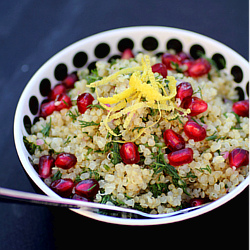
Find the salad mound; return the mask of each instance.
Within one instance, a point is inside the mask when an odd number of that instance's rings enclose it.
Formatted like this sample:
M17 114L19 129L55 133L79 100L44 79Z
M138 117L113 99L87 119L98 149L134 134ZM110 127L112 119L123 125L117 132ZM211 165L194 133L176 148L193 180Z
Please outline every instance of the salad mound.
M41 105L39 121L34 124L31 129L32 135L24 136L24 142L32 157L33 164L39 175L49 187L60 196L92 202L96 202L132 208L151 213L168 213L192 206L200 205L218 199L231 191L248 176L249 154L248 149L249 100L238 101L237 93L233 87L233 79L222 70L218 69L213 61L203 56L195 60L183 52L176 54L172 51L165 53L159 57L140 53L134 56L132 50L126 49L119 59L114 60L110 63L105 61L98 61L94 70L83 69L69 75L52 89L47 98Z

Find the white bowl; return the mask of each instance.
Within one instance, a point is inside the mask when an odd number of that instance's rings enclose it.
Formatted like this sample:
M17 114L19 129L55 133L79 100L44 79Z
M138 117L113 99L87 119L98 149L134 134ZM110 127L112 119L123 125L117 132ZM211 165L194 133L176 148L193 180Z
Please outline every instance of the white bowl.
M101 59L108 60L112 57L120 54L127 47L133 48L134 53L141 51L144 52L151 51L156 54L171 48L178 51L182 50L190 53L195 58L197 50L203 50L208 58L213 58L222 68L221 60L225 61L226 65L225 69L228 74L232 74L236 82L235 86L241 95L241 99L248 99L247 92L249 77L248 69L249 65L247 61L233 50L217 41L202 35L192 32L175 28L146 26L141 27L134 27L122 28L103 32L83 39L67 47L55 55L44 64L33 76L25 88L18 103L15 115L14 126L14 138L17 151L22 164L26 172L33 182L46 194L61 199L58 195L51 190L40 178L31 164L29 160L30 156L23 142L23 136L28 134L29 128L38 114L39 103L43 100L48 93L49 89L55 85L69 73L84 67L92 67L94 62ZM194 217L210 211L232 199L246 188L249 182L249 176L244 181L237 186L234 190L217 200L206 206L190 212L166 218L156 219L134 219L120 218L109 216L73 209L72 210L80 214L94 219L111 223L129 225L151 225L172 223Z

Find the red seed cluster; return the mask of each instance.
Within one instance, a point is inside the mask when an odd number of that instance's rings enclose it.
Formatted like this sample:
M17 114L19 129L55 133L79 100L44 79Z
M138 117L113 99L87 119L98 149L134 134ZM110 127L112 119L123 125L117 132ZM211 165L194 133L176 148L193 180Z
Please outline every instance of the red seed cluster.
M185 53L181 52L175 55L168 53L164 53L162 56L162 62L166 67L169 70L177 69L179 68L185 75L190 76L195 78L200 77L209 73L211 69L211 65L210 64L207 60L203 58L199 58L195 60Z
M70 197L75 186L75 193L72 198L79 200L91 201L91 200L97 193L99 189L99 185L98 181L94 179L90 179L84 180L76 184L74 181L68 178L62 178L52 181L50 188L59 195L63 197ZM56 156L55 160L51 155L45 155L40 157L39 161L38 170L39 176L42 178L49 178L52 174L52 167L56 166L56 167L64 169L69 169L75 166L77 162L77 158L73 154L69 153L61 153Z
M193 161L193 150L190 148L185 148L185 141L182 136L171 129L167 129L164 133L163 136L166 146L172 151L168 155L168 159L170 164L174 166L178 166L190 163ZM180 99L181 103L180 106L185 109L190 109L191 113L188 115L195 116L204 112L207 110L207 103L201 99L197 97L192 96L193 94L193 90L191 84L187 82L181 82L177 87L177 93L176 98ZM195 141L203 141L206 137L206 132L205 128L200 125L196 122L192 121L188 121L184 126L184 132L189 139L193 139Z
M55 86L50 92L48 95L46 100L41 104L40 109L40 117L41 117L45 118L50 115L55 111L59 111L63 109L69 109L72 105L70 97L67 95L67 91L73 88L75 83L78 79L77 75L74 73L70 73L72 74L67 75L65 79L61 82L56 85Z

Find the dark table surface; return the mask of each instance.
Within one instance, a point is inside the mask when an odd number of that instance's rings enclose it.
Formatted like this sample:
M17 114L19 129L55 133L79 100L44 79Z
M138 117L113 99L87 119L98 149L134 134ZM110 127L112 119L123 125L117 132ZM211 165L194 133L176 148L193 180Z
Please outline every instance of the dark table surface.
M0 161L0 186L31 192L35 192L23 170L16 153L13 137L13 120L16 106L23 89L30 78L46 60L65 47L78 40L101 31L121 27L139 25L160 25L181 28L197 32L213 38L227 45L232 48L248 60L249 50L248 27L249 9L247 0L217 0L203 1L191 0L185 1L149 0L108 0L104 1L92 0L45 0L41 1L29 0L14 0L10 1L2 0L0 4L0 113L1 120ZM235 244L239 244L243 250L248 246L249 228L249 192L248 188L231 201L215 210L201 216L178 223L157 226L141 227L133 227L108 224L80 216L66 209L4 203L0 201L0 249L64 249L85 248L87 242L96 247L144 247L149 244L179 249L188 247L196 249L207 246L215 248L231 249Z

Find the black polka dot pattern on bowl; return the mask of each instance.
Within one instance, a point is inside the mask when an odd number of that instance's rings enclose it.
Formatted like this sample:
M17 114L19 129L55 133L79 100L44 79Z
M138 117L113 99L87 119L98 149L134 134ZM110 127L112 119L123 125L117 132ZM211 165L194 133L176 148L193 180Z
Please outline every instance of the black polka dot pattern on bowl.
M125 38L121 39L118 43L118 47L117 45L119 51L122 52L126 49L128 49L128 48L132 50L134 47L134 42L129 38Z
M76 53L74 57L73 58L73 64L76 68L80 68L84 66L86 65L84 64L86 64L88 60L88 56L85 52L81 51L81 52Z
M196 44L192 46L191 46L190 50L190 54L194 59L198 59L197 58L201 57L202 54L205 54L205 50L201 45L197 44Z
M89 67L87 67L90 72L95 69L96 69L96 61L91 62L88 66Z
M33 121L33 125L34 124L39 121L39 117L37 116L36 116Z
M217 53L212 56L212 60L216 63L218 69L220 70L225 68L226 66L226 61L224 57L222 57L224 56L218 53Z
M34 115L36 115L38 111L39 107L39 103L37 97L35 96L31 96L31 98L29 100L29 106L30 112Z
M238 92L239 100L244 100L245 99L245 95L243 89L240 87L238 86L234 89Z
M249 82L247 82L246 87L246 91L248 98L249 96Z
M31 134L31 120L29 116L27 115L25 115L23 119L23 124L27 133L30 134Z
M110 52L110 46L106 43L101 43L97 45L94 51L94 53L96 57L102 59L100 58L105 58Z
M242 81L243 77L243 72L241 68L238 66L236 65L231 68L231 73L234 77L234 80L236 83L240 83Z
M60 81L64 80L66 77L68 73L68 71L67 66L63 63L61 63L57 65L54 71L54 75L57 80Z
M181 52L183 47L181 42L177 39L172 39L168 41L166 46L167 50L173 49L177 53Z
M142 42L142 46L145 50L149 51L153 51L157 49L158 45L158 42L156 38L150 36L145 38L144 38Z
M48 95L51 89L51 83L49 79L45 78L43 79L42 79L39 86L39 90L42 96L44 97Z

